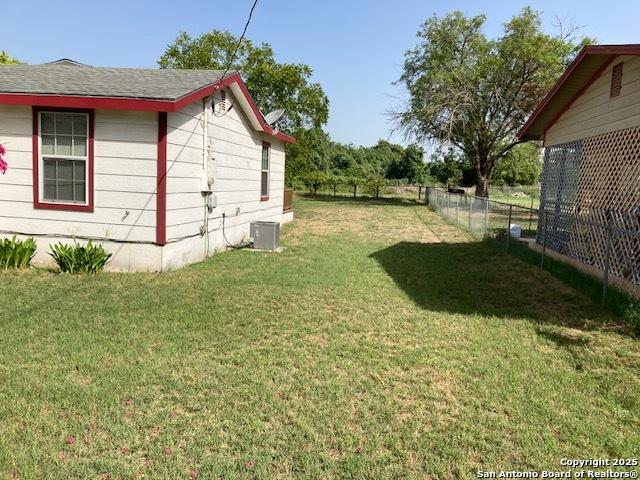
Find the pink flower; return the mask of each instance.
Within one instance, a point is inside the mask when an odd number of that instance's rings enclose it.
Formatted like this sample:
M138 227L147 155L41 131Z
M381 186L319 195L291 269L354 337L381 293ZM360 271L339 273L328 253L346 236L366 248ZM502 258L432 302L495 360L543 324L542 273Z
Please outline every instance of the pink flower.
M3 156L6 152L4 147L1 143L0 146L0 171L3 175L5 173L8 167L8 165L4 159Z

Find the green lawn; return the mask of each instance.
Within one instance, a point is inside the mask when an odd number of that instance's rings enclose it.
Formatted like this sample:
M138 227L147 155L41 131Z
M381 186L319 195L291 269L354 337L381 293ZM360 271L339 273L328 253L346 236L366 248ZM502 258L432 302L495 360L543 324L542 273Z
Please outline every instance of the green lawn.
M520 187L494 187L490 188L490 199L498 201L518 205L524 207L538 209L540 202L540 190L538 186L522 186Z
M626 335L610 313L546 273L486 244L477 242L415 202L325 199L295 201L296 222L283 230L284 253L276 254L234 251L216 255L209 261L167 274L102 274L95 276L66 276L40 271L0 273L0 477L17 478L475 478L476 469L560 469L560 458L637 457L640 440L640 342Z

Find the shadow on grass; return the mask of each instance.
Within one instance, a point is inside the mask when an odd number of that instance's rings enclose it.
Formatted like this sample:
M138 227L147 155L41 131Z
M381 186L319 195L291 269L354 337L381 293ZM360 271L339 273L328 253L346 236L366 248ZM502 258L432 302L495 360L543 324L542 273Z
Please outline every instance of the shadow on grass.
M394 281L418 306L431 311L440 311L452 313L488 315L509 318L526 318L542 324L553 324L585 329L597 328L604 322L611 323L612 317L607 310L574 291L547 273L523 262L486 242L454 243L424 243L400 242L371 255ZM551 340L561 343L561 338Z
M562 334L546 329L538 328L536 331L537 335L549 341L554 343L556 346L569 349L572 347L581 347L586 346L589 342L586 338L577 338L570 336Z
M352 205L375 206L381 205L406 206L404 207L415 206L419 203L416 198L403 198L399 197L381 198L376 199L371 197L363 196L351 197L353 196L342 196L338 195L334 197L332 194L320 194L315 195L307 193L296 193L297 197L307 200L317 201L338 204Z

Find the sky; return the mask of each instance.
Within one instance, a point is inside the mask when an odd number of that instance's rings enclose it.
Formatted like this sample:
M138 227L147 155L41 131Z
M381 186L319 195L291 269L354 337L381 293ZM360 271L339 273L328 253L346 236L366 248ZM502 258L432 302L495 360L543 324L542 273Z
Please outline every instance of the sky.
M457 9L469 15L487 14L486 34L493 37L500 35L504 23L528 4L542 12L545 28L551 32L557 16L582 27L582 34L597 38L599 43L640 43L640 1L631 0L596 2L572 0L510 1L480 1L358 0L259 0L246 36L255 42L268 42L273 46L278 62L306 63L314 69L312 80L321 84L330 101L330 117L327 129L334 140L359 145L373 145L381 138L406 143L401 135L391 136L387 113L397 105L404 92L392 83L401 76L404 52L416 44L416 33L423 22L434 14L440 16ZM12 1L0 0L0 49L27 63L40 63L62 58L69 58L96 66L131 67L156 67L158 58L181 31L196 35L215 29L225 29L240 35L253 0L209 1L119 0L98 1L84 0L38 0Z

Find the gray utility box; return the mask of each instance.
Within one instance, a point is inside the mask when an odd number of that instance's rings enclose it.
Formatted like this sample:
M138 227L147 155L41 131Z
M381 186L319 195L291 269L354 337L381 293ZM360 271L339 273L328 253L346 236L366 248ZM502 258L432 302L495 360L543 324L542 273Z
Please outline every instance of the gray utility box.
M279 248L280 223L278 222L257 221L250 224L250 237L253 238L253 244L255 249L266 250L275 250Z

